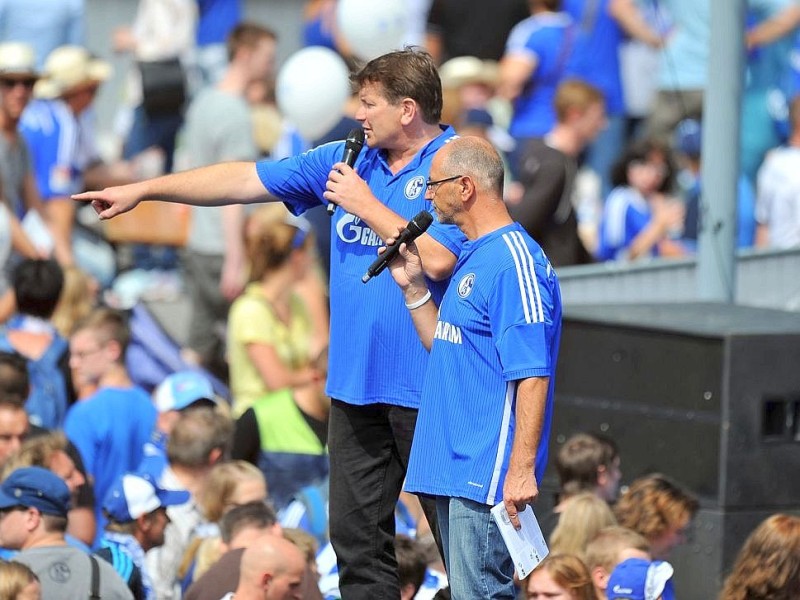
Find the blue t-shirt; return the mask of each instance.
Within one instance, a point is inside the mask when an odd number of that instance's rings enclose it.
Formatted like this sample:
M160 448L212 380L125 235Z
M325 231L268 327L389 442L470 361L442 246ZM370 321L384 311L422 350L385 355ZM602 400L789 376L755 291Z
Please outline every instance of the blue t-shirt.
M491 505L500 501L515 432L517 389L520 380L535 377L550 377L542 431L536 455L535 470L537 481L541 481L546 465L561 322L561 299L557 277L543 251L517 222L464 244L449 286L440 306L405 485L407 491L467 499Z
M63 198L82 191L83 173L87 166L98 157L94 136L92 115L86 111L76 118L66 104L60 100L37 100L29 105L24 112L20 124L20 131L25 139L29 149L38 190L42 198L45 202L54 198Z
M565 13L545 13L532 16L518 23L511 31L506 45L505 54L526 56L535 61L536 65L532 75L522 92L513 102L513 113L509 129L510 134L516 138L541 137L550 131L556 121L553 100L558 84L562 79L569 61L574 35L571 18Z
M609 0L563 0L563 10L569 14L575 23L576 31L573 48L566 70L566 76L579 78L595 86L604 94L607 112L611 115L622 115L625 109L620 75L619 54L619 46L623 38L621 30L617 22L608 12Z
M198 10L198 17L196 33L196 42L199 47L212 44L224 44L232 29L242 21L242 6L241 0L197 0Z
M331 312L329 362L326 392L330 397L357 405L384 403L414 408L418 407L427 353L418 338L400 292L390 275L386 272L364 284L360 279L374 260L383 241L370 227L359 218L337 207L331 221L330 302ZM383 151L365 147L354 166L376 196L390 209L409 220L422 210L431 210L431 204L425 197L425 183L433 156L442 145L455 136L454 130L448 127L436 138L422 148L406 167L394 175L390 170ZM267 190L282 200L294 214L299 214L323 202L323 194L332 165L342 159L344 141L328 143L300 155L275 162L265 161L257 163L258 174ZM457 227L434 222L428 230L429 234L457 256L464 238ZM435 297L440 299L448 282L429 282Z
M97 501L95 511L98 522L97 531L102 532L106 522L101 509L102 502L115 480L126 472L136 470L142 460L144 444L149 440L156 421L156 410L149 396L143 389L134 386L129 388L102 388L89 398L73 405L68 411L64 426L64 431L69 440L76 446L83 460L87 473L93 476Z
M627 250L631 243L650 221L652 214L646 199L634 188L624 186L613 189L604 206L602 219L600 227L597 257L601 260L613 260L625 258ZM653 246L652 255L657 255L657 247Z

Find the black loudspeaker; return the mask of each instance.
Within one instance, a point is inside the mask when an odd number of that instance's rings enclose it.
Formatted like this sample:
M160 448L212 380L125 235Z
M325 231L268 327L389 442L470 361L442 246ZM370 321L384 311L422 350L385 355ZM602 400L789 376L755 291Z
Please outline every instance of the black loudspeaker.
M663 305L606 305L569 307L565 312L557 377L555 409L550 448L551 461L566 438L582 430L610 436L620 447L624 483L655 470L670 476L695 492L702 505L693 525L689 543L676 549L670 559L676 570L676 593L681 600L707 600L715 598L741 544L756 525L773 513L800 511L800 314L722 304L667 304ZM550 467L541 487L543 509L558 487L554 468Z

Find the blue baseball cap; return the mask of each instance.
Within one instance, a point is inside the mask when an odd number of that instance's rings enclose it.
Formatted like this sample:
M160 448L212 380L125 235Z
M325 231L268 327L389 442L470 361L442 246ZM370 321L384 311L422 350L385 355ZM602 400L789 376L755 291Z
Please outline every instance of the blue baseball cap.
M52 472L44 468L32 466L16 469L0 484L0 510L19 506L37 508L41 513L46 514L66 517L69 509L71 496L69 488L63 480Z
M154 403L159 412L165 412L171 410L182 410L197 402L204 401L218 405L218 399L214 392L212 384L208 378L196 371L187 370L179 371L168 376L158 385L153 394Z
M167 490L160 487L149 475L128 473L123 475L116 480L105 496L102 508L111 520L121 524L133 521L143 515L148 514L162 507L183 504L189 501L190 495L188 491Z
M676 600L672 580L674 570L670 563L663 561L650 561L638 558L632 558L624 561L615 567L608 581L606 592L608 600L657 600L661 598L665 600Z

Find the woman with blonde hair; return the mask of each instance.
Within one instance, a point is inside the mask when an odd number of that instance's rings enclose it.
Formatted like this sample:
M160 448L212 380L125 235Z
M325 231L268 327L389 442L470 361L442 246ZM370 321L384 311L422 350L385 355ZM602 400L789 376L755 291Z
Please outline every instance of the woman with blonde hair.
M52 316L51 321L61 335L67 338L72 334L74 326L88 316L96 305L98 290L98 284L92 277L79 268L74 266L63 267L64 277L64 282L58 303Z
M544 600L552 598L560 598L564 600L595 600L594 589L589 571L580 558L572 554L552 553L545 558L530 575L526 582L526 600Z
M800 598L800 517L783 514L776 514L766 519L750 534L740 551L719 597L720 600L795 600Z
M211 469L199 494L198 503L207 521L211 523L217 523L227 511L236 506L259 500L266 500L268 495L266 482L263 473L256 467L246 461L236 460L217 464Z
M318 338L310 304L300 292L301 284L307 280L314 267L313 241L308 221L291 216L284 207L276 205L260 210L251 218L246 236L248 257L250 262L250 283L243 294L231 306L228 323L228 346L234 416L240 416L236 426L232 456L259 465L267 480L271 498L277 510L283 508L302 487L317 483L328 475L328 461L326 452L327 420L330 403L324 393L325 353L319 354L321 344Z
M562 552L583 557L587 545L603 528L617 525L617 520L606 502L593 493L587 492L575 495L566 502L560 516L559 521L550 538L549 543L551 552Z
M13 561L8 562L0 561L0 600L41 600L41 587L38 578L32 570L27 566L21 563Z
M225 513L234 507L257 501L267 501L267 485L263 474L259 468L245 461L235 460L217 464L210 470L198 495L197 502L206 520L205 524L196 528L185 552L178 571L179 578L187 585L199 578L221 555L218 523Z

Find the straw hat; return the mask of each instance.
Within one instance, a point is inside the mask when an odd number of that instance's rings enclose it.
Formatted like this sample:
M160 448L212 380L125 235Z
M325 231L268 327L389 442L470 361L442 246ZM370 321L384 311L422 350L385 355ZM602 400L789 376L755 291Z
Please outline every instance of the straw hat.
M497 61L483 60L473 56L459 56L446 61L439 69L440 79L444 88L456 88L465 85L475 83L493 86L497 84L499 73Z
M0 44L0 77L7 78L38 78L39 74L36 68L35 53L33 47L27 44L20 42L5 42Z
M112 75L112 68L110 64L102 60L94 58L85 48L78 46L62 46L52 51L46 60L41 80L37 82L34 92L37 97L48 99L60 97L77 87L89 83L98 83L104 81Z

